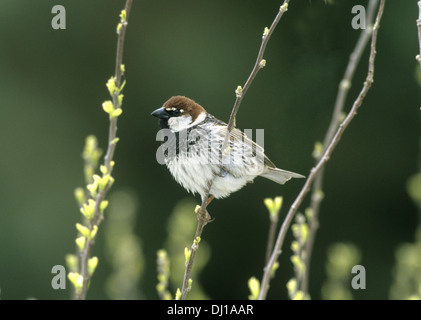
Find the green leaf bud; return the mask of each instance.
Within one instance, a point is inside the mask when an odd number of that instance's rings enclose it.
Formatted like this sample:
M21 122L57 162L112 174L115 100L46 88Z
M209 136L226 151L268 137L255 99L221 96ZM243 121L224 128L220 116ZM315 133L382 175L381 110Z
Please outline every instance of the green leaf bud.
M243 90L241 86L237 86L236 91L235 89L236 96L237 98L241 98L242 96Z
M179 288L177 288L176 295L175 296L175 300L180 300L181 298L181 292Z
M257 300L259 295L260 289L260 283L258 279L254 277L251 277L248 282L248 286L251 294L249 296L249 300Z
M76 291L78 292L82 289L83 285L83 280L84 282L83 276L76 272L71 272L68 274L68 278L70 281L74 286Z
M113 96L114 93L117 89L115 82L115 81L114 77L112 77L107 81L106 86L111 96Z
M191 254L191 250L186 247L185 247L184 251L185 259L185 264L187 265L188 262L190 258Z
M81 251L83 251L85 247L86 243L86 238L85 236L81 236L75 239L76 244Z
M119 117L123 112L122 108L119 108L115 109L115 110L111 112L110 117L113 118Z
M263 38L264 38L268 35L269 31L269 28L265 27L264 30L262 37Z
M108 200L103 200L102 202L101 200L100 206L100 210L102 214L103 214L105 210L108 206L109 203Z
M67 254L65 257L65 262L68 270L69 270L72 272L76 271L78 266L78 257L74 254Z
M88 238L89 238L91 233L88 227L81 225L83 224L77 223L76 224L76 229L84 236Z
M88 273L91 277L93 275L98 264L98 259L96 256L91 258L88 261Z
M82 206L85 201L85 193L83 189L79 187L74 190L74 195L77 202L79 206Z
M102 107L105 112L109 114L110 114L114 111L114 107L112 102L110 100L106 100L108 101L103 102Z

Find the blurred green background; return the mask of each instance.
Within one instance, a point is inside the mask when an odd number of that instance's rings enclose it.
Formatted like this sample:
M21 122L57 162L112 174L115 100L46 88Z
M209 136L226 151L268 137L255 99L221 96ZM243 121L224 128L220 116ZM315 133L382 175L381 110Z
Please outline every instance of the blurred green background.
M90 134L97 136L102 149L106 148L109 121L100 104L109 97L104 83L114 74L116 38L115 30L124 1L107 0L93 1L1 0L0 5L0 102L0 286L2 299L66 299L70 298L69 281L66 290L52 290L53 265L64 265L65 254L75 252L76 222L82 220L72 192L84 183L82 153L85 137ZM138 298L156 299L156 251L166 246L177 230L166 225L178 201L188 198L191 211L184 219L189 224L195 223L194 206L200 200L186 192L155 159L157 122L150 114L171 96L180 94L193 98L218 118L227 121L235 99L234 89L245 82L255 61L264 27L270 25L282 2L249 0L213 1L143 1L135 0L130 17L124 52L127 84L125 88L124 112L118 121L120 141L116 149L113 192L125 192L131 195L132 231L140 242L143 263L138 282L133 281ZM403 242L413 242L420 215L406 192L407 179L418 170L420 89L415 79L418 39L416 30L417 6L415 1L387 1L379 35L374 83L361 109L342 139L328 164L325 179L325 194L311 268L310 293L313 299L321 299L321 286L326 280L325 267L329 245L338 242L353 243L360 251L367 275L367 289L352 292L357 299L387 299L393 281L396 248ZM351 27L351 7L356 4L366 5L368 1L291 0L289 8L271 38L265 54L267 65L258 75L244 99L237 117L237 126L242 129L265 129L266 154L281 168L308 175L313 163L311 155L315 142L323 138L329 122L338 86L359 33ZM263 198L280 195L284 197L283 216L303 185L304 180L294 180L281 187L264 179L256 179L255 183L225 199L212 202L209 211L216 220L207 226L203 234L209 260L195 280L209 299L246 299L249 294L247 282L251 276L262 277L269 221ZM114 227L106 214L93 252L100 260L88 293L90 299L116 298L106 288L115 267L107 251L107 231ZM292 237L289 231L276 277L272 280L268 299L287 299L286 283L293 275L289 248ZM366 74L368 54L366 50L356 74L347 100L347 111L360 90ZM66 30L53 30L51 8L57 3L66 7ZM192 242L193 232L178 249L180 254Z

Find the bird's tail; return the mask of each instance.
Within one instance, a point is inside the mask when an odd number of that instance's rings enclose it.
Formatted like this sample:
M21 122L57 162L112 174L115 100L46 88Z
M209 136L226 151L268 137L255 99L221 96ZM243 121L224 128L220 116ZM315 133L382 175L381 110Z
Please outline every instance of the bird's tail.
M265 171L261 176L268 179L273 181L279 184L283 184L292 178L305 178L304 176L296 173L284 170L277 168L273 168L267 167Z

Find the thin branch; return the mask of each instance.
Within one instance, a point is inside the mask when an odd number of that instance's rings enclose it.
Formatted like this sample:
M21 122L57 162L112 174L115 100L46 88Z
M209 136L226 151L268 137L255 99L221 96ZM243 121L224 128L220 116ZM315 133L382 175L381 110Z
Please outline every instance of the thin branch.
M367 22L368 28L363 29L353 51L350 56L343 78L340 83L331 120L327 132L323 141L322 150L323 152L331 141L340 123L340 117L343 112L348 92L351 86L352 80L356 69L359 64L362 55L371 36L375 10L378 4L378 0L370 0L367 11ZM323 186L324 168L322 168L314 181L310 198L311 200L310 206L312 215L309 221L309 233L304 250L304 257L305 270L300 287L300 289L306 296L308 289L309 267L316 233L318 228L318 218L321 201L323 200ZM321 157L317 157L316 160L319 161Z
M259 300L265 299L268 291L270 278L273 266L279 257L284 240L288 229L295 214L308 192L314 180L331 156L333 151L337 145L344 132L355 116L373 82L374 70L374 61L376 53L376 48L377 36L379 25L383 12L385 0L381 0L375 23L373 29L367 76L362 89L345 119L338 128L334 136L317 165L311 169L310 173L302 189L294 202L290 208L279 232L277 240L269 262L264 269L264 274L261 283L261 289L259 295Z
M121 80L123 72L122 63L124 39L128 23L127 23L133 0L127 0L125 7L125 15L127 16L121 18L121 23L117 29L118 36L117 45L116 59L115 74L114 78L115 86L119 90L114 90L112 98L113 100L113 108L117 109L121 108L121 101L119 101L120 89L122 85ZM80 254L80 274L83 278L82 289L75 291L75 299L85 299L90 278L88 270L88 260L90 259L94 241L94 239L87 238L84 248ZM108 144L108 148L104 160L104 165L106 169L106 174L111 177L113 156L116 148L117 126L117 121L118 117L110 117L110 122ZM106 187L102 191L98 192L95 198L95 207L92 219L88 223L89 231L91 231L99 226L103 218L101 210L101 206L110 187L110 182L108 182ZM105 174L103 173L103 179Z
M238 87L236 91L236 99L229 119L228 126L228 131L223 144L222 149L223 150L227 149L230 132L234 129L235 125L235 118L243 98L257 74L259 70L265 66L266 62L263 58L264 53L268 42L272 34L278 23L283 15L288 9L289 0L285 0L281 7L272 24L269 29L265 28L262 39L262 41L255 64L252 71L243 87Z
M243 87L238 87L236 91L236 99L228 123L228 130L222 146L222 150L227 149L230 133L235 126L235 118L242 100L249 87L260 69L264 67L266 62L263 57L269 39L277 25L283 14L287 11L289 0L285 0L273 22L270 28L265 28L262 39L262 41L255 64L246 82ZM191 272L196 255L203 230L207 223L210 222L210 217L206 209L209 202L209 196L211 185L210 185L207 191L207 195L202 200L201 208L197 210L198 223L189 259L186 265L180 299L184 301L190 288L189 284Z
M207 193L203 200L200 208L196 210L197 215L198 223L193 242L191 249L190 255L187 263L186 264L185 272L183 282L183 286L181 292L181 296L180 300L185 300L188 293L190 289L190 285L189 284L191 277L190 277L196 255L199 248L199 244L201 239L203 230L207 223L211 221L211 220L206 208L209 203L209 192L211 188L211 184L208 189Z
M272 251L276 233L276 229L278 221L278 215L272 216L271 214L270 219L270 224L269 228L267 244L266 251L265 264L267 264L268 263L271 256Z
M418 32L419 46L420 52L416 57L416 59L420 65L421 68L421 1L418 2L419 12L419 16L416 22L417 24Z

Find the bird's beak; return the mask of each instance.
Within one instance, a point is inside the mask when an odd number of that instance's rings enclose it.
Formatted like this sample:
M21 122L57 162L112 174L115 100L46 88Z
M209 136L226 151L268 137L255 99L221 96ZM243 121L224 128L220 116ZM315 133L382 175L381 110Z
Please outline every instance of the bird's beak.
M151 115L156 117L160 119L169 119L170 116L169 115L162 106L161 108L157 109L151 113Z

